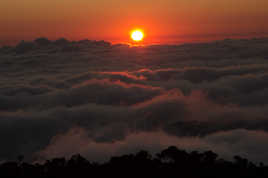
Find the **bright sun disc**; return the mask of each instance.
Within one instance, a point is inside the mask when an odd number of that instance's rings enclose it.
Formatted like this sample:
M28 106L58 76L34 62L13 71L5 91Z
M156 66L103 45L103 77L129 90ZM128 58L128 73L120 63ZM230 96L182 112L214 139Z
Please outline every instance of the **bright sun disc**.
M142 41L144 37L144 33L140 30L135 30L131 32L131 36L132 40L137 41L135 42Z

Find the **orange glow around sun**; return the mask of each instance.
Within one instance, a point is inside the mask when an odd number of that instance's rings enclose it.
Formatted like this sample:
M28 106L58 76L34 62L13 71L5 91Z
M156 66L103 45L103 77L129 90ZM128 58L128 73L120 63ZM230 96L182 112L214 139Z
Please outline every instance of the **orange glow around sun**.
M144 36L144 32L142 30L138 29L134 30L131 32L131 39L136 42L139 42L143 40Z

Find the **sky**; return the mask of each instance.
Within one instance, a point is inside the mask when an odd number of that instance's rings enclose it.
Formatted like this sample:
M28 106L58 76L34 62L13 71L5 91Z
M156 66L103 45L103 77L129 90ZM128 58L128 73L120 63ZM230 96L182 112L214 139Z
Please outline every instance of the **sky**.
M129 32L134 28L140 28L144 30L146 34L145 42L150 43L158 42L161 43L167 43L173 41L190 39L194 40L233 37L263 36L267 34L268 30L268 24L265 22L268 17L268 0L262 0L196 0L118 0L55 0L1 0L0 5L0 43L6 43L24 39L28 40L43 36L53 39L64 37L74 40L82 39L86 38L100 40L105 40L113 42L127 42L129 39Z

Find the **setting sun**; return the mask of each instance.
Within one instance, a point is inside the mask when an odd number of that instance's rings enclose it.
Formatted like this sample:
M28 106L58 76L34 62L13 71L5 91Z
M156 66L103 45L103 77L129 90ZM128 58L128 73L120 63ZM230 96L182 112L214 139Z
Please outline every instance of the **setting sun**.
M133 30L131 33L131 39L134 41L138 42L143 40L144 36L144 34L142 30Z

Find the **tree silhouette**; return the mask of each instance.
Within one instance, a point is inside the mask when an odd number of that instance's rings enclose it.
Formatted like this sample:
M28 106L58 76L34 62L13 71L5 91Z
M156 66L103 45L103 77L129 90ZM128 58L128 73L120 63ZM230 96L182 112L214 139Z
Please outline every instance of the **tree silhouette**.
M268 167L263 164L256 165L245 158L238 156L234 156L234 162L229 161L219 158L217 154L211 151L206 151L202 153L197 151L188 152L180 149L174 146L172 146L156 154L155 156L144 150L139 151L135 154L131 154L113 157L107 162L101 164L97 163L92 163L79 154L73 155L68 161L64 158L55 158L47 161L43 164L38 163L34 164L24 163L22 155L18 156L18 162L5 162L0 165L0 177L25 178L54 178L61 177L65 178L82 177L113 177L124 178L151 177L155 178L168 177L178 177L201 178L210 178L214 177L221 178L264 178L268 177Z

